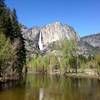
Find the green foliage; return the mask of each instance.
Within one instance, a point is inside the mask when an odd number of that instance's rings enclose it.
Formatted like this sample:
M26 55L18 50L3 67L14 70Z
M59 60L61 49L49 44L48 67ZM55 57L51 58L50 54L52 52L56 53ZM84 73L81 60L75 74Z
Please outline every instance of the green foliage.
M11 43L9 38L6 38L4 34L2 33L0 33L0 59L4 60L9 59L13 59L14 55L15 55L14 48Z
M95 57L95 61L97 64L97 72L100 73L100 54L96 54Z
M39 56L30 60L28 63L28 66L31 66L33 70L40 71L41 70L42 71L47 70L49 63L49 56L45 55L46 56Z
M0 38L1 40L0 45L3 46L1 45L5 44L3 47L3 49L1 49L0 53L2 57L0 57L0 58L4 59L2 58L3 56L5 60L5 55L7 59L9 58L13 64L12 63L13 68L14 69L12 70L17 69L17 73L19 74L19 77L21 77L23 66L25 65L26 59L26 53L24 41L23 36L22 38L21 29L18 21L17 19L16 12L15 8L13 11L8 8L5 4L4 0L0 0L0 33L2 33ZM14 59L13 60L13 62L11 59L9 55L12 55L13 58L12 52L13 49L11 49L12 47L13 44L15 54L13 54L17 57ZM5 35L6 37L6 38L4 37ZM7 60L4 61L7 62Z
M46 55L43 57L44 67L47 68L48 68L50 61L49 62L50 59L48 55Z
M9 38L6 38L4 34L0 32L0 76L2 76L3 72L7 69L5 68L9 66L8 63L14 60L16 56L16 52L14 47L11 43Z
M71 43L73 42L66 39L64 39L64 40L59 43L61 43L61 47L60 48L62 49L60 49L63 54L61 60L61 68L64 67L63 70L64 68L66 72L68 69L73 68L77 70L77 58L76 49L77 49L75 44Z
M45 69L49 71L51 70L53 71L54 69L58 69L63 72L66 72L73 71L77 73L78 70L76 69L79 69L83 71L83 70L87 68L87 69L90 68L97 68L98 65L98 69L100 65L100 60L99 62L100 58L99 60L100 56L98 55L96 55L95 60L93 56L89 55L89 57L87 58L83 55L78 55L77 52L78 48L77 50L77 45L72 43L72 42L66 39L63 40L59 41L56 42L58 43L54 43L51 45L49 46L53 49L52 50L50 53L43 55L36 56L38 57L33 60L32 61L33 64L32 65L33 68L41 69ZM53 48L52 46L53 44ZM97 61L97 64L96 63Z
M62 40L57 42L58 43L54 43L51 45L49 46L52 47L52 52L51 52L48 54L38 56L30 61L29 64L31 64L32 67L36 69L45 69L50 71L51 70L58 69L64 71L68 71L66 70L72 68L76 69L77 67L76 68L77 64L76 65L77 61L77 58L75 54L76 53L75 50L76 49L70 41L66 39Z
M99 66L100 66L100 54L97 54L95 57L95 59Z

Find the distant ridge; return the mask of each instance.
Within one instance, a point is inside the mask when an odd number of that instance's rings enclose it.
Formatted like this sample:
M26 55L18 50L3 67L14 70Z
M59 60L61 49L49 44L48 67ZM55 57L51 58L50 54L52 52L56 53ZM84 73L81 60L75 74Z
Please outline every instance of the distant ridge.
M86 42L91 45L91 46L100 48L100 33L95 33L97 34L94 34L82 37L81 40Z

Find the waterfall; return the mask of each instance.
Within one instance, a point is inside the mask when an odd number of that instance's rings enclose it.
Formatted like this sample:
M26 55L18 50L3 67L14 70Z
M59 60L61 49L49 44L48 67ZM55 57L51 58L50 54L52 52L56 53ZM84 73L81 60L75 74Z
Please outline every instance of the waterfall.
M42 37L42 33L40 32L38 44L39 45L39 49L42 51L44 48L43 49Z

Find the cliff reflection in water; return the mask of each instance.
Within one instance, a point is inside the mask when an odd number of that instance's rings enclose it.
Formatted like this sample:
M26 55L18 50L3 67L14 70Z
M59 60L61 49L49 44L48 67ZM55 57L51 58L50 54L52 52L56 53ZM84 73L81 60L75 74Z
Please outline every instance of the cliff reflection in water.
M11 89L3 90L5 91L0 91L0 100L100 100L100 81L95 79L86 79L70 78L66 78L58 76L40 76L28 75L26 82L27 83L21 86L18 86Z

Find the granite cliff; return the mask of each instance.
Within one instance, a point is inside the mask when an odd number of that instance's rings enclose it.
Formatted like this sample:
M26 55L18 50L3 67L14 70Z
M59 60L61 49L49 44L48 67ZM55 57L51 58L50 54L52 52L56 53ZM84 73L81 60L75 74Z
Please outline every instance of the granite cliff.
M86 42L91 45L91 46L100 48L100 33L95 33L97 34L94 34L82 37L81 40Z
M74 29L70 26L66 24L63 24L59 22L54 22L56 23L49 24L42 27L34 27L30 29L26 28L28 27L22 26L22 33L25 40L26 48L27 52L27 56L29 57L33 57L35 53L36 55L38 52L39 51L44 51L48 49L49 44L53 44L51 43L56 42L62 39L66 39L65 38L70 41L73 41L74 43L79 41L80 40L79 36Z

